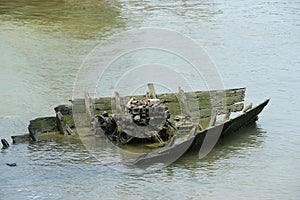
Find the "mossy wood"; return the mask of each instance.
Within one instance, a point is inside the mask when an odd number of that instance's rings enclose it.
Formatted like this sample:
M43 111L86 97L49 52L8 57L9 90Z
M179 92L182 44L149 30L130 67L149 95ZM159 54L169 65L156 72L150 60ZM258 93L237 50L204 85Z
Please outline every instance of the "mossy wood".
M215 115L227 114L231 112L237 112L244 109L245 88L228 89L224 91L220 91L216 90L208 91L184 92L181 89L179 93L154 94L156 93L149 86L150 92L150 96L158 98L163 103L167 105L171 114L171 121L177 115L184 114L186 106L188 105L189 109L187 114L194 115L198 115L200 119L199 123L204 128L208 127L212 117ZM57 132L64 134L72 135L76 133L73 115L76 115L76 118L82 119L80 124L84 125L88 125L91 114L101 114L105 111L109 113L120 112L120 108L125 105L132 96L120 97L117 92L116 98L107 97L91 99L89 95L85 93L85 99L76 99L72 101L72 105L60 105L55 108L56 117L48 117L40 118L30 121L30 124L28 128L31 135L37 135L42 133ZM147 94L145 95L138 95L134 98L141 99L145 99ZM187 105L184 106L181 104L181 100L184 96Z

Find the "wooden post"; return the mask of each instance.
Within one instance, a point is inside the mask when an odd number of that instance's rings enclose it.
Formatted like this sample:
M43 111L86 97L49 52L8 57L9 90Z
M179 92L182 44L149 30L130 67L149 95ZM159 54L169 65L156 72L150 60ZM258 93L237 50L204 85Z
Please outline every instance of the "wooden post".
M155 89L153 83L148 83L149 95L150 98L155 99L157 98L157 96L155 92Z
M88 119L89 122L93 116L94 118L95 113L94 112L94 108L92 100L92 98L91 98L89 93L87 92L85 92L85 104L86 112Z
M57 119L57 123L58 129L61 134L68 135L72 135L74 136L75 134L68 124L65 122L64 117L60 111L59 110L56 114Z
M115 102L116 106L115 104L116 113L121 114L122 112L122 110L121 99L119 94L116 90L115 93Z
M187 99L184 92L181 88L179 85L179 87L178 90L179 88L178 96L181 109L183 115L187 116L188 114L189 116L190 111L189 107L187 103Z
M67 135L65 124L63 116L59 110L56 114L57 119L57 123L58 129L61 134Z

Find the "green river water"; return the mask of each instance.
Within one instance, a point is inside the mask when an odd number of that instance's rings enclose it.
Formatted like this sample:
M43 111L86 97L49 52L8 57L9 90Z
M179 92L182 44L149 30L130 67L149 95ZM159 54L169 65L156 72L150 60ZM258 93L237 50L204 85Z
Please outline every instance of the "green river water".
M0 199L300 199L300 127L299 123L300 111L299 101L300 69L300 2L295 0L288 1L272 0L259 1L183 0L168 1L162 0L147 1L125 0L100 1L94 0L58 0L52 1L30 0L25 1L17 0L4 1L0 0L0 137L11 141L10 136L26 134L29 121L37 117L54 115L53 108L57 105L66 103L71 98L74 81L81 64L90 51L98 44L123 31L144 27L151 27L171 29L191 38L205 49L217 67L225 88L247 87L246 101L256 104L268 97L272 100L262 114L256 124L220 141L211 153L201 160L196 153L188 154L166 168L141 174L125 173L103 164L92 156L78 140L67 138L54 139L46 142L17 144L0 151ZM17 167L9 167L5 163L17 163Z

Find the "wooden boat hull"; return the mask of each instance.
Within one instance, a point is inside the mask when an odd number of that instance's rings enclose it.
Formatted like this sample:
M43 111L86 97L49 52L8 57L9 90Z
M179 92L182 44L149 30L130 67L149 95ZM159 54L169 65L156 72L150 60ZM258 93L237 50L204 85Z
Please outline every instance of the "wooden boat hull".
M227 103L227 108L232 112L242 111L243 107L243 102L245 94L245 88L237 88L235 89L229 89L225 91L227 97L220 96L218 91L204 91L195 92L196 96L194 97L199 103L199 110L201 118L200 123L205 129L197 132L185 142L165 148L159 150L157 155L153 154L140 157L135 164L141 166L147 166L147 163L156 159L174 159L174 156L181 155L183 153L175 153L181 151L184 153L190 151L195 150L199 151L204 141L215 135L214 141L216 142L221 135L221 137L238 130L256 121L259 115L270 100L268 99L247 111L243 111L240 115L231 119L220 122L216 125L209 125L213 118L212 111L213 108L211 102L214 95L221 102L223 97ZM40 118L30 121L30 124L28 128L29 134L18 136L12 136L14 143L22 142L30 140L39 140L44 135L50 134L49 138L54 135L76 135L75 125L73 116L75 111L75 115L86 116L88 104L86 100L74 100L72 107L65 105L61 105L55 108L56 117L50 117ZM167 104L173 113L180 111L177 99L176 94L158 94L157 97ZM94 101L94 108L99 112L107 110L111 107L112 98L99 98ZM225 114L221 108L214 107L218 112L218 114ZM175 154L172 158L167 155ZM203 125L205 121L207 125ZM189 93L184 94L189 96Z

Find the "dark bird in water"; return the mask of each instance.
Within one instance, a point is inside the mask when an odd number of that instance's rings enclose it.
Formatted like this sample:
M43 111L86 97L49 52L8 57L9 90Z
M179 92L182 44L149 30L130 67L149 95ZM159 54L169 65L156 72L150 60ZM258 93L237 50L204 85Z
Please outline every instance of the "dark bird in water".
M18 165L15 163L7 163L5 164L11 167L14 167Z

